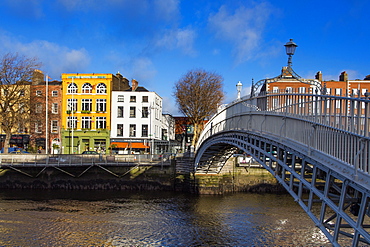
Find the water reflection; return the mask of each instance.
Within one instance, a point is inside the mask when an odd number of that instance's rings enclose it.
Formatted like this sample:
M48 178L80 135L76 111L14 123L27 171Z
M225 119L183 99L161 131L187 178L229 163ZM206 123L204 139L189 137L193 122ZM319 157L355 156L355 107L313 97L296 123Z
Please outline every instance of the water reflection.
M62 191L2 191L0 195L0 212L2 216L0 222L0 246L252 246L269 246L273 245L286 246L331 246L323 235L298 205L287 195L280 195L236 194L224 196L200 196L162 192L153 192L81 191L68 192Z

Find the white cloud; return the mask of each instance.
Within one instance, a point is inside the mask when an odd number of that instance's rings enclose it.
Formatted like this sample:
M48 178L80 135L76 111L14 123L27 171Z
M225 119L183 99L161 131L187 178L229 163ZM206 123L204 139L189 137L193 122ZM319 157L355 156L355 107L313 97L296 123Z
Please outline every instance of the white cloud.
M224 4L216 14L210 16L208 20L210 29L213 31L216 37L231 43L234 47L234 54L237 64L238 64L251 59L258 55L258 49L262 39L262 35L266 24L269 17L272 12L271 6L267 3L260 3L251 8L249 8L242 6L237 9L232 14Z
M194 46L194 42L196 35L195 31L189 28L184 28L186 29L174 29L166 31L155 43L156 48L157 47L163 47L170 50L177 49L179 49L185 54L192 56L196 55L196 53L193 47Z
M132 67L131 69L133 78L139 81L139 85L141 81L144 84L151 80L153 78L154 78L157 72L154 67L152 62L149 58L145 57L141 57L139 58L134 58L132 62Z
M0 53L11 52L17 52L20 54L30 57L37 57L42 64L44 65L43 70L50 75L55 79L59 79L61 73L82 71L86 69L90 62L89 56L87 52L84 48L78 49L73 49L66 47L50 42L42 40L36 40L32 42L28 43L24 43L4 33L0 37Z
M156 13L157 13L158 17L160 17L165 20L170 21L171 21L176 18L179 14L179 0L155 0L153 4L154 4L154 8Z

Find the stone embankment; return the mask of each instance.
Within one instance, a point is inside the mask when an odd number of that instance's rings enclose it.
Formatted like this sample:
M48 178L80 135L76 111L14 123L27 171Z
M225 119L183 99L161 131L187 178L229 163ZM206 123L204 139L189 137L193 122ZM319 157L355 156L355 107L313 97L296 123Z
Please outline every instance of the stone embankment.
M216 174L194 173L194 160L189 157L179 157L164 165L146 165L134 164L130 165L117 163L115 165L67 166L62 167L54 166L8 166L3 163L0 167L0 189L53 189L76 190L131 190L152 191L157 190L187 192L201 194L222 194L235 192L276 193L284 191L282 187L278 185L274 177L266 170L262 168L241 167L236 165L233 159L229 160L220 173Z

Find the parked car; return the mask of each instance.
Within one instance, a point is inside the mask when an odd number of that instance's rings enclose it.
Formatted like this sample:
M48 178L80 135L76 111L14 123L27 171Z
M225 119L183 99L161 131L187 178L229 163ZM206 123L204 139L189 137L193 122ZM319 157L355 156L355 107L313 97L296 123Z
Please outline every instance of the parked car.
M9 147L8 149L8 153L11 154L27 154L30 153L26 151L21 148L17 147ZM4 153L4 149L3 147L0 151L0 153Z
M82 154L100 154L98 152L94 151L83 151Z

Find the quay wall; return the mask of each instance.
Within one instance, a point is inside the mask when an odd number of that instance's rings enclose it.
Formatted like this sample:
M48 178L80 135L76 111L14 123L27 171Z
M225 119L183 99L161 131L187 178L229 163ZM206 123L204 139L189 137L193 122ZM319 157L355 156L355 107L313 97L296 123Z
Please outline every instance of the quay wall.
M17 170L4 166L0 167L0 189L55 189L78 190L169 190L174 190L174 165L164 166L147 166L102 166L80 167L76 166L64 167L16 167Z
M179 163L174 159L165 164L143 165L123 163L90 165L78 166L79 165L58 166L54 165L26 166L11 166L4 163L0 164L0 189L53 189L76 190L132 190L153 191L157 190L186 192L200 194L222 194L236 192L271 192L276 193L284 190L277 182L275 178L266 170L262 168L244 167L237 166L232 159L227 163L219 174L196 174L180 172L178 170ZM186 166L192 166L191 159Z
M286 193L284 186L280 185L271 173L257 164L257 163L246 166L239 166L234 158L231 158L223 168L219 174L195 174L194 181L195 189L196 193L203 194L222 194L236 192L270 193Z

